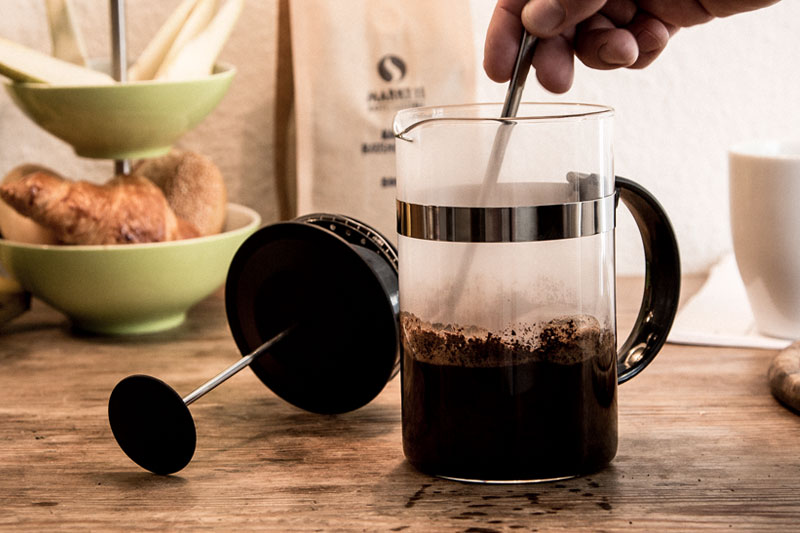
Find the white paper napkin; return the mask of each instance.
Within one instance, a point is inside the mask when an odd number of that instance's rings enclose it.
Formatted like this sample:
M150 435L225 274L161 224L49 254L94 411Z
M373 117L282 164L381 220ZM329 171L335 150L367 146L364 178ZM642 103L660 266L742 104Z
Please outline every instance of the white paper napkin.
M743 283L740 276L733 254L729 254L713 267L705 284L679 311L667 341L678 344L776 349L784 349L793 341L761 335L755 328L755 323Z

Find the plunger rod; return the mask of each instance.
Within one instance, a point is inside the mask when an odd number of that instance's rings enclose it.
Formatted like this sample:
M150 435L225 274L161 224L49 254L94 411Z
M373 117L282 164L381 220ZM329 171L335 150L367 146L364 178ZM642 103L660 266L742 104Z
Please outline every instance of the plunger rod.
M115 80L119 82L127 82L127 59L126 36L125 7L124 0L110 0L111 27L112 31L111 39L112 49L112 74ZM130 160L126 159L114 160L115 175L129 175L131 170Z
M206 394L250 364L265 353L276 343L288 334L292 329L291 327L284 330L273 337L260 346L248 355L244 357L205 383L183 398L184 405L189 405Z

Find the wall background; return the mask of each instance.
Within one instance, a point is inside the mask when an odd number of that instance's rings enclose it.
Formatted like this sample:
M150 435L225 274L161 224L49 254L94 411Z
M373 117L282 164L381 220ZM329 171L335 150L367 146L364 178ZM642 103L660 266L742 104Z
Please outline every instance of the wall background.
M770 8L679 31L661 57L646 70L598 72L577 64L574 88L565 95L556 96L542 90L531 77L524 94L527 100L585 101L606 104L616 108L615 146L617 174L638 180L658 197L672 218L682 251L684 272L703 272L730 249L726 148L737 141L758 137L800 137L800 40L796 21L800 20L800 3L785 0ZM285 172L276 169L275 153L283 149L282 136L275 131L276 95L278 91L279 0L248 0L238 26L220 58L237 66L238 76L219 108L196 129L181 139L178 145L203 152L215 160L227 178L231 200L257 208L268 223L283 216L279 206L286 195ZM0 175L24 161L48 165L71 177L99 181L107 179L114 168L110 162L76 158L69 147L37 128L13 106L4 92L0 96ZM0 36L49 52L49 43L43 1L0 0ZM133 59L179 0L127 0L129 58ZM90 55L105 56L109 50L108 2L101 0L75 0L77 13ZM495 1L471 0L479 101L502 100L506 88L483 77L480 65L485 30ZM625 213L620 216L618 236L618 270L621 274L640 273L643 265L633 220Z

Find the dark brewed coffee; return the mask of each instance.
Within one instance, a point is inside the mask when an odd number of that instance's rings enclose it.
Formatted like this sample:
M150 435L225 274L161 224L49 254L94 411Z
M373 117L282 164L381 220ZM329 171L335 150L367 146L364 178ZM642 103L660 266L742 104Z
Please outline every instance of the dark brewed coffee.
M524 480L557 478L591 472L608 463L616 453L617 434L615 334L591 317L573 316L495 333L457 326L426 323L405 312L401 316L403 355L403 438L405 455L414 466L425 472L442 476L475 480Z

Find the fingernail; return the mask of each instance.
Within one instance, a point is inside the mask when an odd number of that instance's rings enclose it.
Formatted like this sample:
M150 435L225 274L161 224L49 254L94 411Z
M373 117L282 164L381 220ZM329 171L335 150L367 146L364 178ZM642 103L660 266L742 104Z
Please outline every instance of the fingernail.
M640 51L645 53L657 50L663 47L663 43L659 40L657 36L650 31L646 29L639 32L635 37L639 46Z
M564 8L558 0L532 0L525 5L523 12L523 18L530 32L534 34L543 36L548 35L558 28L564 21L566 14Z
M621 56L612 48L608 44L604 44L599 48L597 53L600 60L609 65L617 65L621 66L631 64L630 58L626 58Z

